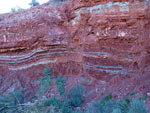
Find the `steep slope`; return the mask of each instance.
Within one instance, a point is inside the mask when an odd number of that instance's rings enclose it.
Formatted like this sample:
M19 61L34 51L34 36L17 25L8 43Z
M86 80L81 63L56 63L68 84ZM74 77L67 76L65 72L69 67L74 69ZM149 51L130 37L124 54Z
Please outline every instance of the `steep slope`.
M58 4L54 2L50 2L43 5L26 10L20 12L2 15L0 19L0 80L1 78L0 87L0 94L7 93L16 88L26 88L26 95L30 96L35 91L37 86L35 81L39 76L43 75L43 70L46 64L56 70L55 74L61 73L65 76L69 77L68 83L65 85L68 87L76 83L84 84L87 88L87 93L86 97L92 97L91 99L98 98L107 93L113 93L114 96L118 97L125 95L130 91L142 92L146 95L150 89L149 75L150 71L150 3L147 1L114 0L113 0L71 0Z

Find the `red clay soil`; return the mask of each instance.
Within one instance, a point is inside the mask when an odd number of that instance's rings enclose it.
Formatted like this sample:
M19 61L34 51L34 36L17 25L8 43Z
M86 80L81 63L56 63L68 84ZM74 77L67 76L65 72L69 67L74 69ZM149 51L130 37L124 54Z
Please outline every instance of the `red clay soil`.
M133 0L69 0L61 3L51 2L25 10L19 12L0 15L0 95L6 94L16 89L24 89L25 95L29 97L32 96L38 87L36 81L39 77L43 75L43 70L46 65L48 65L56 71L54 74L61 73L69 79L66 84L67 90L74 84L82 84L86 86L86 93L85 97L87 103L100 98L106 94L111 93L115 98L119 98L123 96L128 96L128 92L134 91L137 92L136 96L149 96L145 104L150 108L150 53L150 2L141 0L137 1ZM52 95L54 91L49 91L48 95Z

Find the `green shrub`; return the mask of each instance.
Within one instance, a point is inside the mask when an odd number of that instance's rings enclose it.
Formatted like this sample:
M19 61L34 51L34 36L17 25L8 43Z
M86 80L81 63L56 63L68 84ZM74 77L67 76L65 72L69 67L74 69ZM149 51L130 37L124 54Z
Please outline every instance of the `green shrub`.
M94 102L94 103L90 105L89 110L88 108L87 113L111 113L113 110L114 105L115 107L116 101L112 99L112 95L110 94L106 96L101 100L96 102Z
M130 109L128 113L147 113L147 111L145 105L143 101L136 98L133 98L132 100Z
M121 111L121 113L127 113L129 111L129 107L130 101L128 98L122 98L119 102L118 100L114 109L117 109Z
M84 88L82 85L76 85L72 87L70 91L69 97L69 101L70 105L74 107L78 107L81 106L82 102L83 104L83 94L85 89Z
M127 98L123 98L119 100L117 100L113 99L111 95L108 95L104 97L101 101L95 102L89 106L89 107L86 112L87 113L147 113L147 111L145 105L142 100L140 100L136 98L131 99Z
M11 8L11 13L18 12L24 10L24 9L18 6L16 7Z
M44 75L45 76L41 76L39 80L38 80L40 85L40 89L38 91L36 95L39 96L43 95L46 90L47 92L50 88L51 81L51 77L53 73L54 72L50 69L52 68L49 68L47 65L44 69L44 73L43 71Z
M122 113L121 110L116 108L115 110L114 108L112 113Z
M63 113L58 109L57 109L53 106L50 106L46 107L34 107L30 110L28 111L23 112L25 113Z
M14 113L12 112L19 113L17 111L21 110L22 108L21 103L22 105L23 101L24 98L22 93L16 90L15 91L11 93L7 96L4 96L0 97L0 112L3 113L7 113L11 112Z
M103 97L103 98L100 102L101 104L105 104L106 103L110 100L112 99L112 95L111 94L107 94L109 95Z
M135 95L137 93L133 91L132 91L127 93L130 95Z
M48 66L45 67L43 72L45 76L51 76L53 74L53 70Z
M66 78L63 78L61 74L58 74L57 78L52 77L53 73L53 71L47 65L44 69L44 76L41 76L39 80L40 89L37 96L38 96L34 102L30 104L26 104L24 100L24 96L21 92L17 91L17 90L9 94L10 95L0 97L0 113L147 113L147 111L144 102L142 101L146 99L147 98L140 99L142 100L135 98L130 98L114 99L112 95L110 94L104 97L100 100L92 103L87 107L85 111L81 110L82 109L82 105L84 101L84 96L83 96L85 89L85 87L81 85L74 85L70 90L68 94L65 88L65 84L67 80ZM43 99L38 97L43 97L45 96L40 96L50 89L51 82L53 79L56 83L59 94L59 97L55 96L47 99L46 97ZM132 92L131 95L133 94Z
M32 7L40 5L38 1L37 3L37 0L32 0L31 3L28 4Z
M56 107L57 108L61 108L62 104L62 102L57 99L58 98L54 96L54 97L48 99L44 102L44 106L51 106L52 105Z
M65 85L64 85L67 80L66 78L62 78L62 75L60 74L59 73L57 79L56 77L56 82L59 93L61 96L66 96Z

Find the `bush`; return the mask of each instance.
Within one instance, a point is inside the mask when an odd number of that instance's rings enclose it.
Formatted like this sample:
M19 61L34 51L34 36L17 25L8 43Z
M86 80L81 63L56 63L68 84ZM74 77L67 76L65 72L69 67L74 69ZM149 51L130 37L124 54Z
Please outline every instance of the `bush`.
M122 98L121 100L117 100L113 99L111 95L108 95L104 97L101 101L95 102L89 106L86 112L87 113L147 113L146 107L145 106L142 100L135 98L131 99L127 98Z
M57 78L55 79L57 86L58 91L61 98L59 99L55 96L46 100L43 105L46 106L54 106L55 108L60 110L61 112L66 113L74 113L73 109L74 107L78 107L83 103L83 99L84 87L80 85L76 85L72 87L69 94L68 95L65 88L65 84L67 80L67 78L63 78L61 74L58 74ZM45 87L48 86L43 84L48 84L49 86L52 77L51 77L53 72L49 67L45 67L44 72L44 76L42 77L40 77L40 87L45 90Z
M40 3L35 0L32 0L31 3L28 4L32 7L40 5L38 4Z
M40 88L37 93L36 96L40 96L44 94L44 92L49 90L50 88L51 81L51 77L53 73L54 72L50 69L52 68L49 68L47 65L44 69L44 73L43 71L44 75L43 77L42 75L38 81L40 86Z
M129 107L130 101L128 98L122 98L121 100L116 103L116 105L115 109L117 109L121 111L121 113L127 113L129 111ZM115 110L114 109L114 111L115 111Z
M58 76L56 80L57 87L59 92L60 96L64 96L65 97L66 96L65 85L64 85L67 80L66 78L62 78L62 75L60 74L58 74Z
M85 111L81 110L83 102L84 102L84 98L83 96L85 89L82 85L74 85L70 90L68 94L65 88L65 84L67 80L66 78L63 78L61 74L58 74L57 78L52 77L53 73L53 70L47 66L47 67L44 68L44 76L41 76L39 80L40 90L40 95L38 90L36 97L37 96L39 96L32 102L34 103L29 102L28 104L24 102L24 96L21 92L17 91L17 90L9 94L10 95L0 97L0 113L147 113L147 111L145 105L143 101L137 98L123 98L118 100L114 99L113 100L113 95L109 94L100 100L92 103L87 107L86 107ZM51 85L51 80L53 80L56 82L59 94L59 98L56 96L49 98L39 98L39 97L43 97L45 96L41 96L48 90L49 90L49 86Z
M70 91L69 98L69 104L74 107L78 107L81 106L81 105L83 102L84 87L81 85L76 85L72 87Z
M20 8L22 7L16 6L18 7L11 8L11 11L12 13L17 12L24 10L25 9Z
M110 94L106 96L100 101L96 102L93 103L93 108L91 108L95 110L94 111L93 113L112 113L113 111L114 106L116 105L116 102L113 98L112 100L112 95Z
M12 112L18 113L18 111L22 110L22 107L24 106L20 105L24 102L23 101L24 98L22 93L16 90L11 93L9 95L0 97L0 112L3 113L14 113Z
M132 100L130 109L128 113L147 113L147 111L143 101L136 98L133 98Z

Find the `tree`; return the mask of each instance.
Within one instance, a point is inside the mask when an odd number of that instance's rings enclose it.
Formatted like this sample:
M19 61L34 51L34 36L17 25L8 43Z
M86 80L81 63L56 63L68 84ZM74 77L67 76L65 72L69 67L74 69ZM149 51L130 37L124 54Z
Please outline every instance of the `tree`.
M17 6L13 8L11 8L11 12L13 13L14 12L22 11L23 9L21 7Z
M39 5L39 2L35 0L32 0L31 3L28 4L32 7Z

